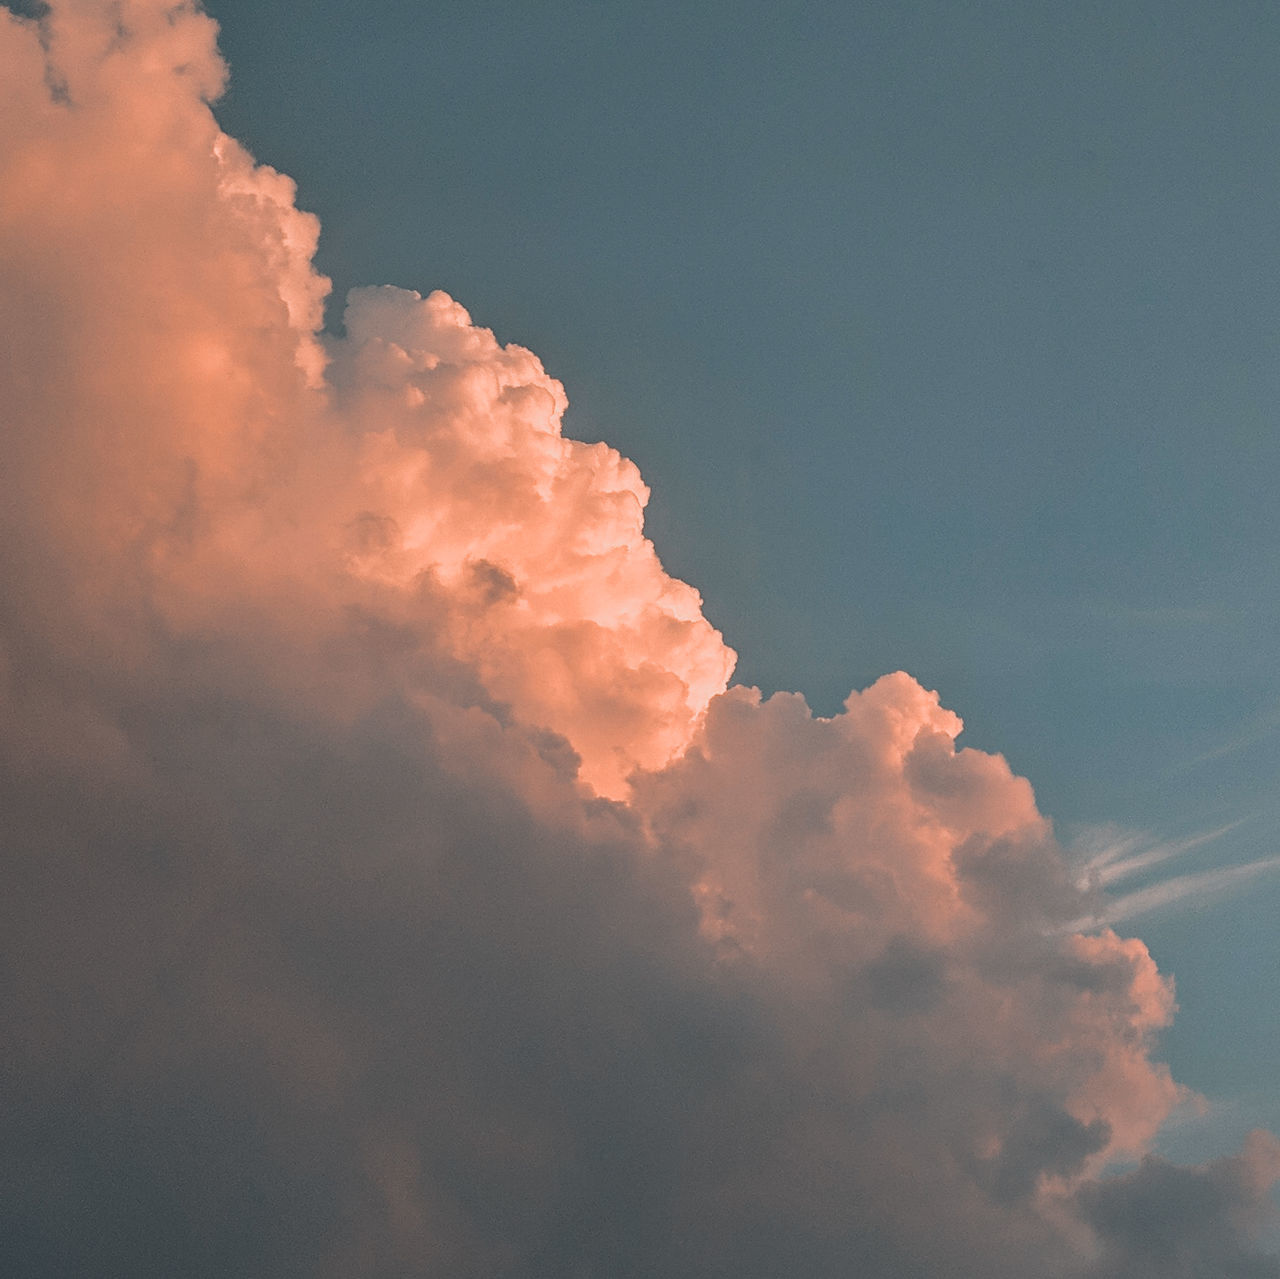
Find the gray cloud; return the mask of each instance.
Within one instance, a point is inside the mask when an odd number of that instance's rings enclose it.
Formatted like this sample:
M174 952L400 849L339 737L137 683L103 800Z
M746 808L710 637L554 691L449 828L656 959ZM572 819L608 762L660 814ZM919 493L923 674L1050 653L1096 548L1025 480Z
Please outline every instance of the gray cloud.
M1255 1132L1239 1154L1193 1167L1178 1166L1150 1156L1134 1172L1083 1187L1079 1196L1085 1218L1097 1231L1103 1251L1094 1273L1100 1279L1272 1279L1280 1273L1280 1258L1258 1252L1244 1243L1245 1231L1276 1214L1266 1192L1280 1167L1280 1144L1270 1134Z

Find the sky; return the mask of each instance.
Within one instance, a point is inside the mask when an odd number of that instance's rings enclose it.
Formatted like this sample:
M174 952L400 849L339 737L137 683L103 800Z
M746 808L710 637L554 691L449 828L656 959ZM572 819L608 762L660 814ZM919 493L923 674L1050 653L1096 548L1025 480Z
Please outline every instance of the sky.
M1280 681L1277 677L1280 433L1280 288L1273 220L1280 194L1280 102L1274 88L1280 17L1267 6L1228 3L787 5L649 4L307 5L304 30L283 5L213 3L234 75L217 116L258 155L289 173L325 228L316 263L334 282L332 320L348 287L375 282L449 291L504 340L530 345L569 390L568 433L609 442L635 461L653 490L646 525L670 571L695 585L739 658L735 679L767 690L800 690L822 715L887 671L907 669L964 718L967 743L1006 754L1068 840L1088 849L1129 839L1164 848L1230 827L1160 871L1163 881L1266 860L1280 851ZM1280 1124L1280 1017L1258 1013L1258 990L1280 998L1280 876L1239 878L1228 895L1188 880L1183 908L1143 920L1144 934L1187 997L1163 1049L1197 1087Z
M364 6L65 0L0 7L0 805L4 814L2 1257L6 1274L396 1276L674 1275L1259 1279L1280 1274L1273 1188L1280 1174L1278 871L1275 468L1274 89L1280 18L1260 5L572 5Z

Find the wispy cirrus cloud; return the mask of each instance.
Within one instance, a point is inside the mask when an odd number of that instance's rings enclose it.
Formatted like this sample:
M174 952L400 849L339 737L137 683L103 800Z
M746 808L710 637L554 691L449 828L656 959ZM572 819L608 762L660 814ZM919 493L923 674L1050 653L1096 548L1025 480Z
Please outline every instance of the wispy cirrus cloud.
M1111 900L1088 920L1092 926L1117 924L1180 903L1189 904L1214 898L1238 888L1259 877L1280 870L1280 856L1273 856L1238 865L1175 876L1124 894Z
M1246 819L1238 819L1211 830L1174 841L1153 840L1146 832L1127 831L1111 826L1101 826L1078 834L1072 844L1073 854L1085 858L1082 881L1090 885L1107 886L1214 842L1242 825Z
M1112 897L1102 892L1126 880L1140 878L1159 867L1217 841L1246 823L1240 819L1179 840L1161 841L1141 831L1128 831L1112 826L1101 826L1078 832L1071 845L1081 888L1099 894L1095 911L1072 922L1071 927L1110 926L1180 903L1188 904L1224 895L1263 875L1280 870L1280 855L1260 858L1242 864L1219 866L1163 878Z

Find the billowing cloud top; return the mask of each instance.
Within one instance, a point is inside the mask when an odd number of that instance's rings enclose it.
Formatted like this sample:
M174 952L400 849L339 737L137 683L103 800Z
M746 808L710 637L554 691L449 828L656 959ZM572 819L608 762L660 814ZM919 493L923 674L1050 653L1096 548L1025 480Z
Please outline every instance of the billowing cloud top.
M604 794L623 795L627 776L638 768L659 768L686 748L698 718L711 698L724 690L734 656L703 617L698 593L665 573L641 527L648 491L634 465L603 444L586 445L562 437L563 390L529 351L499 345L489 331L474 327L464 309L440 292L427 297L384 287L353 291L346 312L347 341L336 355L334 371L345 417L360 424L353 469L362 483L343 497L360 501L348 523L352 572L403 597L430 586L447 606L449 647L477 670L487 689L528 724L545 726L564 736L581 757L583 779Z
M1259 1132L1234 1157L1187 1169L1148 1156L1151 1139L1185 1095L1150 1054L1174 997L1140 941L1071 929L1097 906L1073 881L1028 785L997 756L955 747L961 721L904 673L884 677L831 719L814 718L800 697L728 688L734 656L642 534L646 486L616 451L563 437L564 391L528 350L502 345L447 296L376 287L351 294L342 339L318 334L327 284L311 267L319 226L294 206L294 186L221 133L207 105L225 83L212 22L191 4L59 0L39 19L0 9L0 795L6 888L0 932L6 1274L396 1276L1062 1276L1277 1276L1280 1264L1251 1244L1280 1168L1280 1142Z

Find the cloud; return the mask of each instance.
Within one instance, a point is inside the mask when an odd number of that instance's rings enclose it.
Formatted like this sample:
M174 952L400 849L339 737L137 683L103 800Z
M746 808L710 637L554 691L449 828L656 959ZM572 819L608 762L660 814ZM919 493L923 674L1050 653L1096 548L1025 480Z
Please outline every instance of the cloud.
M212 22L191 4L62 0L41 17L0 16L0 804L6 891L0 898L3 1262L5 1274L395 1276L673 1275L1100 1276L1162 1256L1146 1228L1205 1186L1213 1204L1177 1246L1185 1273L1271 1274L1250 1243L1275 1166L1265 1137L1205 1170L1147 1163L1126 1180L1103 1175L1118 1157L1139 1158L1184 1093L1151 1054L1174 997L1140 941L1064 928L1093 909L1031 793L1000 757L955 747L961 721L905 673L887 675L826 720L795 696L728 687L733 658L690 587L667 576L643 532L644 483L616 451L563 438L564 391L528 350L502 345L445 295L358 289L348 300L346 338L316 336L326 284L310 266L318 225L293 205L293 185L220 133L207 105L225 81Z
M1241 1232L1275 1216L1265 1191L1280 1177L1280 1143L1271 1134L1258 1131L1251 1134L1239 1154L1193 1167L1180 1167L1150 1156L1132 1173L1082 1188L1081 1197L1085 1215L1102 1242L1102 1256L1094 1273L1101 1279L1157 1279L1267 1279L1280 1274L1280 1260L1241 1245Z
M1186 900L1204 900L1267 873L1280 869L1280 856L1274 856L1247 863L1173 877L1121 895L1109 900L1090 917L1097 924L1113 924Z
M1086 831L1075 842L1073 850L1086 856L1084 876L1087 881L1107 886L1215 841L1242 824L1242 819L1178 841L1166 842L1154 841L1142 832L1120 832L1111 827L1094 828Z
M1080 832L1071 849L1075 857L1085 859L1077 880L1082 889L1103 889L1132 878L1216 840L1243 824L1238 820L1180 841L1160 842L1141 832L1123 832L1105 825ZM1070 922L1068 930L1114 924L1191 899L1202 900L1280 868L1280 857L1269 857L1233 866L1224 866L1162 879L1113 897L1099 897L1090 914Z
M704 618L697 591L665 574L642 528L649 493L634 465L604 444L584 445L560 434L565 392L528 350L500 346L490 332L473 326L465 310L440 292L423 299L415 293L383 288L354 290L346 309L347 342L335 347L334 380L346 416L363 425L353 458L360 485L341 497L353 505L349 527L360 531L349 562L353 573L372 587L400 596L428 578L440 599L448 600L448 644L459 657L475 665L489 690L526 719L564 734L582 758L582 776L600 792L621 797L632 770L659 767L685 748L697 716L726 685L735 657ZM373 520L379 536L366 536Z

